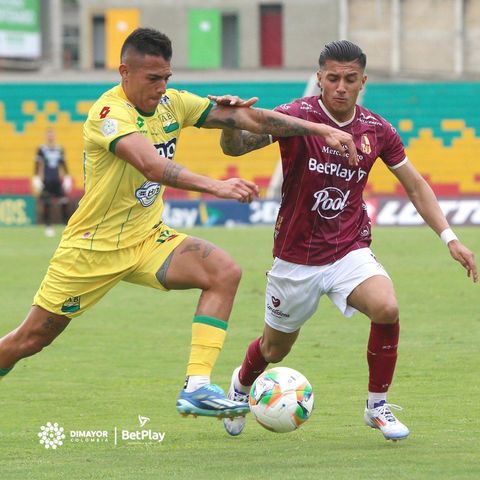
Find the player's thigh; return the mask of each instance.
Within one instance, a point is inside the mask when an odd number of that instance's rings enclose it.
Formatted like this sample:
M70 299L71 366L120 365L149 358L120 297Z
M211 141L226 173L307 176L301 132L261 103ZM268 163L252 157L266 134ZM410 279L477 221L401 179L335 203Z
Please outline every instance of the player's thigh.
M80 315L96 303L112 288L122 279L132 266L134 255L130 249L108 252L91 251L84 249L59 247L53 256L46 274L34 298L33 303L49 312L71 318Z
M205 240L194 237L187 237L183 243L172 253L171 261L167 271L165 272L164 277L166 284L169 289L181 289L198 288L204 290L214 287L232 291L236 289L241 276L241 272L240 268L228 253L214 244Z
M276 258L271 269L267 274L267 281L265 301L265 323L274 330L288 334L298 331L303 324L313 315L317 308L320 299L324 292L321 286L321 278L323 267L298 265Z
M348 297L348 302L352 307L368 316L373 321L379 323L390 323L398 320L398 304L395 293L393 283L390 278L380 275L375 275L365 280L354 289Z
M162 224L162 227L151 236L144 241L139 247L137 262L134 269L127 275L123 278L124 281L165 291L170 289L166 285L166 276L170 269L174 253L184 242L188 236Z
M369 280L374 277L378 277L378 281L382 284L391 285L391 281L385 269L377 260L372 251L368 248L362 248L351 252L341 259L330 266L325 276L327 294L336 307L342 312L344 316L350 317L357 311L365 312L365 304L358 299L363 298L363 293L364 289L360 287L365 282L370 283ZM365 301L366 304L371 305L371 301L374 300L375 295L382 296L383 292L375 291L371 291ZM362 292L358 296L355 292ZM385 291L389 291L388 287Z

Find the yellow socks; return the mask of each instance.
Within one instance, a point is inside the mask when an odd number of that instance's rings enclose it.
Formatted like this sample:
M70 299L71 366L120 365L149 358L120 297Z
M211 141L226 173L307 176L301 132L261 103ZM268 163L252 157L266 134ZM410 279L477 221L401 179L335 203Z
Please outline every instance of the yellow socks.
M219 354L222 348L226 336L226 332L228 324L226 321L203 315L195 316L193 320L192 331L191 351L187 369L187 376L210 376Z

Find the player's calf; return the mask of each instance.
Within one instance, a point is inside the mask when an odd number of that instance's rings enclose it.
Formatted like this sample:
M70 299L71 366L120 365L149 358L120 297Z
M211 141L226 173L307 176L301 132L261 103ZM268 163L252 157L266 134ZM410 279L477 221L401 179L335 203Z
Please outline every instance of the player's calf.
M40 352L43 348L51 344L56 337L64 330L70 321L67 317L49 312L38 306L34 306L23 323L14 330L0 339L0 368L11 368L15 363L24 358L28 357Z

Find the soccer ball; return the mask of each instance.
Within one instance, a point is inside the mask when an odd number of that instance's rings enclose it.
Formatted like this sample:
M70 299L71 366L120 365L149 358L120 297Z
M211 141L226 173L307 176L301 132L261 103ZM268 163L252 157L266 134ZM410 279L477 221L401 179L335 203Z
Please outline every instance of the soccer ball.
M268 430L279 433L289 432L295 430L309 418L314 406L314 397L312 388L308 380L300 373L293 369L285 367L276 367L263 372L255 381L250 389L249 400L250 410L258 423Z

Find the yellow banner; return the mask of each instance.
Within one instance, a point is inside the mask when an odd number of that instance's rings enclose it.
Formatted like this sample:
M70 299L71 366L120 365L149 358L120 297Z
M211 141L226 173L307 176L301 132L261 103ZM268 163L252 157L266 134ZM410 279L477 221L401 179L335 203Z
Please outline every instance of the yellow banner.
M107 9L105 14L106 36L106 67L109 69L117 69L119 64L120 51L123 43L127 36L135 29L139 27L140 21L140 13L139 9Z

